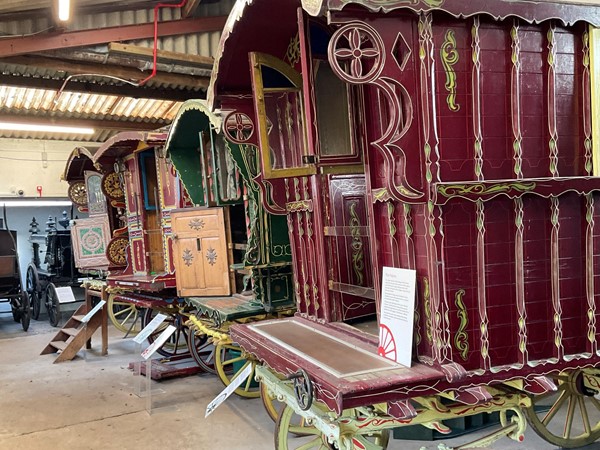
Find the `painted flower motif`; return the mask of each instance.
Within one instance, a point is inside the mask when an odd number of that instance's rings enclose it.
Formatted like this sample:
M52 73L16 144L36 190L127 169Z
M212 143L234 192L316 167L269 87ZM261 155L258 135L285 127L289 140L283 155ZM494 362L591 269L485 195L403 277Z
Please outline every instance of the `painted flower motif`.
M186 266L191 266L193 259L194 259L192 251L188 249L185 249L182 257Z

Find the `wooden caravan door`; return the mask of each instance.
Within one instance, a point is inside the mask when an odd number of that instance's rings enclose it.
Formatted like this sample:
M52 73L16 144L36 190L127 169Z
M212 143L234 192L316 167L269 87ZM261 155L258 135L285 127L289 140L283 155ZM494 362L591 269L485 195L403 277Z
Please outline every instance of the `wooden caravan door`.
M226 209L214 207L213 208L173 211L171 216L174 236L174 259L178 296L226 296L231 295L231 279L229 269L229 251L228 247L229 237L226 226Z

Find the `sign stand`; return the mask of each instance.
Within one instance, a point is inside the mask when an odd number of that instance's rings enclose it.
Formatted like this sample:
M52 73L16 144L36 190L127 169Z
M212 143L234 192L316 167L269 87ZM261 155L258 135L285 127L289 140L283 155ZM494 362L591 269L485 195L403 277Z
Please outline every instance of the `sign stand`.
M91 319L103 308L106 303L105 300L101 300L80 320L83 325L83 330L84 336L88 336L88 325ZM83 356L84 362L89 362L88 354L87 350L91 348L91 335L89 340L88 339L82 347Z
M168 325L155 341L143 351L141 353L141 358L145 361L146 373L146 386L145 390L146 406L147 413L151 415L158 409L163 409L168 405L163 405L157 406L154 394L165 393L165 391L161 389L160 390L152 389L152 374L151 365L152 361L151 359L153 355L171 336L176 331L176 327L172 325Z
M142 382L142 366L145 365L147 373L151 373L151 360L149 363L142 357L142 345L153 332L160 327L167 317L166 315L160 313L154 317L152 321L133 338L135 344L134 353L135 354L133 371L134 379L134 393L139 397L145 397L147 392L146 387Z

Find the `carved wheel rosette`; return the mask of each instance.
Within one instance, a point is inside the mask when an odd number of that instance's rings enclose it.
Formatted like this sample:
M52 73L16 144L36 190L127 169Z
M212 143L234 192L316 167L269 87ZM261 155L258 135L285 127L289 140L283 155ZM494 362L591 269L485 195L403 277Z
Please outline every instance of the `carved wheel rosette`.
M385 61L385 53L384 44L380 36L374 28L362 23L352 23L342 27L334 33L329 45L329 58L331 66L337 76L348 83L357 84L367 83L377 78L383 69Z
M116 237L110 240L108 245L106 254L108 259L111 264L115 266L122 267L126 265L126 250L129 244L129 241L127 237Z
M254 125L252 119L247 114L236 112L231 112L226 118L223 125L223 129L229 140L237 144L248 143L254 132Z
M112 200L119 201L124 199L124 192L121 181L119 175L115 172L111 172L106 174L102 177L101 187L103 192L108 198Z
M83 207L87 206L87 192L85 184L82 180L69 184L68 192L68 196L71 201L77 206Z

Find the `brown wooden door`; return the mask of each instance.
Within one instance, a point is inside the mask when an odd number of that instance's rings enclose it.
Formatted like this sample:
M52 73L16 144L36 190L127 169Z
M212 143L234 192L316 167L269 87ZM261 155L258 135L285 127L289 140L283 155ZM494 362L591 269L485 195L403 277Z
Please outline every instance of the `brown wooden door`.
M226 213L224 208L193 209L186 211L172 211L172 225L174 236L174 259L178 296L225 296L231 294L231 281L229 267L228 233L226 227Z

